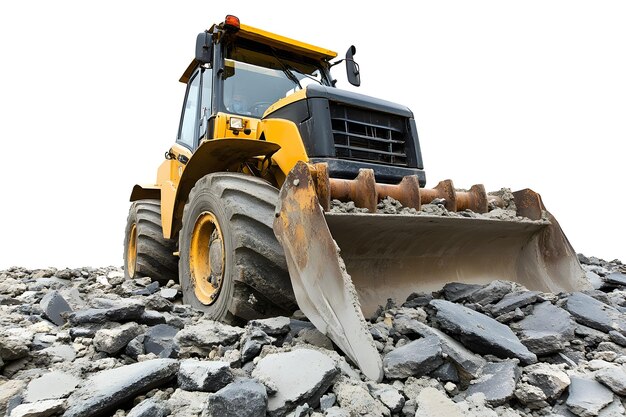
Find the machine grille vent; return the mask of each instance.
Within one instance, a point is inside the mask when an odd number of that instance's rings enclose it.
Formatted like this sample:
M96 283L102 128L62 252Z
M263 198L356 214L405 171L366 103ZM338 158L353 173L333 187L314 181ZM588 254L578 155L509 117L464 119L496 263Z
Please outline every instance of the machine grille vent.
M358 160L400 166L407 166L406 144L407 130L405 119L399 116L353 107L331 102L330 111L336 158Z

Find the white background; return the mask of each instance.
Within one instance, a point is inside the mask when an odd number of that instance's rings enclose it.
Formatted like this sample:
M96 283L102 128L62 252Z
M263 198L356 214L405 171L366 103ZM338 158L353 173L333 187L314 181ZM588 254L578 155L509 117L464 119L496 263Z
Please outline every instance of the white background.
M488 190L510 187L514 190L528 187L540 192L548 209L555 215L577 251L607 259L626 259L625 173L626 107L626 9L622 1L530 1L346 2L334 1L242 2L188 1L170 2L106 1L25 1L0 3L0 172L2 183L0 202L0 268L11 266L46 267L121 265L123 233L130 191L135 183L153 182L157 167L176 135L184 89L178 79L192 58L196 34L230 13L239 16L242 22L337 51L341 54L354 42L362 74L360 92L408 105L416 116L429 187L448 177L460 188L483 182ZM346 88L343 65L334 68L339 87Z

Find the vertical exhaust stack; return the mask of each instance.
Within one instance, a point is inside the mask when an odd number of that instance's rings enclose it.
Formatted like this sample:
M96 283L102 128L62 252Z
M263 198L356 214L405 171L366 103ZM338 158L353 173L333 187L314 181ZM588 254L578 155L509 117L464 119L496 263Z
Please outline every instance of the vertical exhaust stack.
M440 290L447 282L487 283L495 279L515 281L532 290L556 292L580 290L588 286L575 253L553 216L545 210L539 195L528 189L513 193L518 215L528 219L503 220L481 216L474 217L403 214L375 214L378 201L388 196L416 209L436 198L445 198L448 211L471 209L475 213L486 212L488 198L497 203L498 198L486 195L482 186L475 186L467 192L454 191L451 181L444 181L432 190L420 189L417 182L407 176L399 185L376 184L372 173L362 170L355 181L330 179L323 164L313 166L300 162L289 174L281 190L273 229L284 250L295 295L300 308L320 331L328 335L363 372L370 379L380 381L383 377L381 357L375 347L365 319L370 316L390 298L401 304L411 292ZM354 201L357 206L368 208L369 213L333 213L329 211L330 201L335 198Z

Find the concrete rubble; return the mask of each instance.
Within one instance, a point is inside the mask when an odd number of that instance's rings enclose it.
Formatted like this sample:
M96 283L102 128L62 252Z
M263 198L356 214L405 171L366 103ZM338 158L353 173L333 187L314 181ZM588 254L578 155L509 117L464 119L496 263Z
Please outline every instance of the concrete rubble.
M0 272L0 415L12 417L23 416L208 417L212 416L331 417L379 416L386 417L447 416L493 417L622 416L626 413L626 268L621 262L578 256L596 290L574 293L552 294L532 291L507 281L494 281L487 285L449 283L435 293L414 293L383 306L367 323L384 366L385 377L382 382L368 380L341 352L298 311L291 317L268 317L237 326L207 320L202 313L182 303L180 286L173 281L155 284L147 278L125 280L119 267L29 270L16 267ZM378 209L387 213L404 209L388 201ZM444 210L435 204L426 210Z

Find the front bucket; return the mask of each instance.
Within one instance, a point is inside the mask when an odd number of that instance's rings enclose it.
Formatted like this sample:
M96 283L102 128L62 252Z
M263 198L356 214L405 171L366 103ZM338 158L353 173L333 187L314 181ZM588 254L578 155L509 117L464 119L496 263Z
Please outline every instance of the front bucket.
M533 290L556 292L585 289L584 274L574 252L555 219L548 214L549 221L509 221L481 218L410 215L324 213L318 201L313 180L306 164L298 164L290 173L281 190L274 230L285 251L294 292L300 308L320 331L328 335L361 369L371 379L380 381L383 376L381 360L363 317L369 317L390 298L400 304L414 291L428 292L441 289L447 282L488 283L495 279L515 281Z

